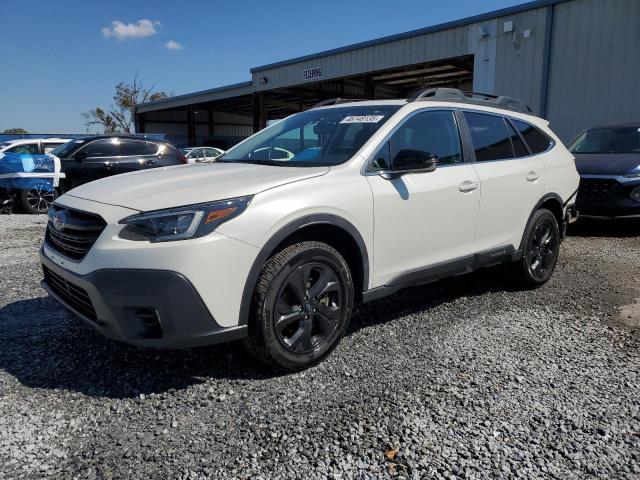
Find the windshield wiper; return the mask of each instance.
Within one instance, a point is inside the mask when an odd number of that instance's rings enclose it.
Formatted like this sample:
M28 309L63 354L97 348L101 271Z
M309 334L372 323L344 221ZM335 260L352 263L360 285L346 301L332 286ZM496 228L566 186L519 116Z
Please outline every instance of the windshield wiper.
M286 162L275 160L254 160L248 159L244 160L231 160L219 159L218 162L221 163L242 163L259 165L280 166L286 166L290 162Z

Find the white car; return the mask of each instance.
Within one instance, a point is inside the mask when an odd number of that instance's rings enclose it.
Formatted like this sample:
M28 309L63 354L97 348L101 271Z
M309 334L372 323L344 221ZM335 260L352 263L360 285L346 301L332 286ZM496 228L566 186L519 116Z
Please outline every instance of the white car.
M51 295L109 338L143 346L182 348L240 339L259 360L282 369L299 370L318 362L334 349L347 328L354 303L371 301L407 287L501 263L511 263L513 278L529 286L539 286L549 280L557 261L565 224L577 217L574 205L579 179L572 156L543 119L532 116L521 102L507 98L470 97L456 90L438 89L404 100L340 102L298 113L261 131L228 151L216 164L161 168L121 175L83 185L58 198L49 213L50 220L41 254L45 287Z
M212 147L190 147L181 149L185 154L187 158L188 164L199 163L210 163L215 162L217 158L224 154L224 151L220 149Z
M38 155L46 154L60 145L71 141L71 139L57 138L37 138L33 139L24 139L10 140L0 144L0 158L1 154L12 153Z

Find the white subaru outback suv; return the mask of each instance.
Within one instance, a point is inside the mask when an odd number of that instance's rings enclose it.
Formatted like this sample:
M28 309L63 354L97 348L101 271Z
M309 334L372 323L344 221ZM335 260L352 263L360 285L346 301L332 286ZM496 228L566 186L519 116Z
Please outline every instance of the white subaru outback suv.
M315 364L331 352L346 331L355 301L367 302L409 287L507 261L515 278L532 287L547 282L556 264L565 224L577 217L574 202L579 180L572 156L543 120L531 115L523 102L505 97L469 96L455 89L428 90L405 101L335 101L291 116L259 132L225 153L216 163L168 167L115 176L86 184L58 198L51 210L41 257L44 274L43 285L50 295L109 338L143 346L181 348L241 339L257 359L282 369L295 370Z

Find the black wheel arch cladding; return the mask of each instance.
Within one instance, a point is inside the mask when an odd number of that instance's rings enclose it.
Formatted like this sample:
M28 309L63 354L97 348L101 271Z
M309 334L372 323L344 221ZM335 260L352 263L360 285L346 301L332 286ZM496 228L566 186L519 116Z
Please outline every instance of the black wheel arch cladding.
M249 272L242 295L240 311L239 325L248 325L253 295L261 271L265 264L279 246L305 228L317 225L328 225L341 229L354 241L358 248L362 272L361 284L363 289L367 289L369 278L369 257L365 243L358 229L345 219L334 214L312 214L300 218L291 222L283 227L272 236L261 249ZM359 272L351 272L354 278Z

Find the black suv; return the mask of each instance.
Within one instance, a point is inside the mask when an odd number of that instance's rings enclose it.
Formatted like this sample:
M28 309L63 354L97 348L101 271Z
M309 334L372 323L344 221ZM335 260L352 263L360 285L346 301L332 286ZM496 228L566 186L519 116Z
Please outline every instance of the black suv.
M577 169L581 177L579 190L576 203L580 214L586 216L601 216L613 218L640 218L640 121L586 130L577 137L568 149L575 155Z
M61 162L61 169L65 176L60 182L60 191L63 193L77 186L103 177L150 168L184 164L188 163L186 157L173 146L166 142L153 140L138 136L128 136L124 135L108 136L99 136L85 137L66 143L53 150L49 154L59 157Z

